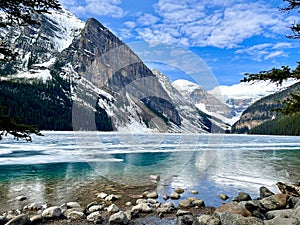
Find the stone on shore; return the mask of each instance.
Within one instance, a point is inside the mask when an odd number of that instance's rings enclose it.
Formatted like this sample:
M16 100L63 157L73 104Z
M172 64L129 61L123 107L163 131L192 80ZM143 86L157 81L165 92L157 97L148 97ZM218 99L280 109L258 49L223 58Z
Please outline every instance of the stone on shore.
M176 221L175 225L192 225L194 223L194 219L193 215L189 214L188 215L184 215L180 216L177 217L177 221Z
M73 211L67 214L67 219L72 220L76 220L85 219L86 216L85 215L83 212L75 211Z
M193 205L196 207L205 207L205 204L203 200L198 199L193 201Z
M62 210L61 208L57 206L52 206L54 207L50 207L46 209L42 212L42 217L48 219L54 219L59 218L62 214Z
M192 207L193 207L193 201L189 199L183 199L185 200L181 200L179 203L179 207L187 208Z
M196 221L198 221L194 224L201 225L218 225L220 224L220 220L219 217L217 217L209 215L203 215L199 217L197 217Z
M105 197L106 202L107 201L113 201L118 199L122 197L121 196L112 194L111 194Z
M41 224L41 223L43 219L42 215L35 215L30 218L31 224Z
M160 176L158 175L151 175L149 176L150 180L157 182L160 181Z
M23 201L27 199L27 197L25 196L17 196L15 199L18 201Z
M176 214L176 216L190 215L193 214L189 211L179 209Z
M252 215L253 216L262 219L266 219L265 215L266 211L266 210L262 205L259 200L252 200L248 201L243 201L239 203L239 205L247 209Z
M109 221L110 224L121 224L125 225L129 223L127 222L129 222L127 217L125 213L122 211L120 211L110 216Z
M93 212L87 216L87 221L92 222L96 223L94 224L102 223L103 219L104 220L102 216L99 211L95 211L97 212Z
M81 208L81 205L77 202L70 202L66 203L67 208Z
M104 205L94 205L90 207L89 206L88 210L91 214L92 213L97 211L100 211L104 209Z
M300 186L298 185L291 184L279 182L276 184L279 189L283 194L287 194L295 196L300 197Z
M281 210L276 210L268 211L266 214L266 219L270 220L277 217L286 218L292 217L291 216L291 215L293 211L292 209L283 209Z
M274 193L264 186L263 186L259 188L259 194L261 199L274 195Z
M8 221L5 225L23 225L30 224L31 222L29 217L27 216L29 215L24 214L20 214L22 215L19 215Z
M98 194L97 197L98 198L104 199L109 195L103 192L102 192Z
M155 191L149 193L145 196L148 198L157 199L158 197L158 193Z
M262 221L261 219L254 217L245 217L240 214L229 213L227 212L225 213L220 213L220 221L222 225L264 225L263 219Z
M271 220L268 220L264 221L264 225L299 225L299 221L297 219L293 218L285 218L277 217Z
M117 205L113 204L111 205L107 208L107 211L110 213L116 213L120 211L119 207Z
M131 211L133 212L137 211L135 212L150 213L154 210L147 204L149 203L141 203L137 205L132 207Z
M63 209L62 212L63 216L67 218L68 218L69 214L75 212L83 213L85 210L82 208L71 208L69 209Z
M31 203L24 207L25 210L25 208L31 211L37 211L43 208L44 207L40 204L36 203Z
M239 214L245 217L247 217L251 216L251 213L244 207L240 205L236 202L231 202L226 204L225 204L218 207L215 211L217 213L226 213L235 214Z
M287 204L287 195L285 194L276 194L271 196L270 196L261 200L260 201L264 208L268 210L277 210L286 208Z

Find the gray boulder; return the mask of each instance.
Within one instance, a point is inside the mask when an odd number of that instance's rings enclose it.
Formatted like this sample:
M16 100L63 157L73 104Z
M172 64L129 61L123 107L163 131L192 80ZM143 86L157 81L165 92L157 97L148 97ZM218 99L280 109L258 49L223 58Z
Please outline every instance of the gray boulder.
M113 204L111 205L107 208L107 211L110 213L116 213L120 211L119 207L117 205Z
M281 210L275 210L269 211L266 213L266 217L268 220L272 220L271 219L280 217L283 218L290 218L292 214L293 210L291 209L285 209Z
M89 206L88 210L91 214L92 213L94 212L103 210L104 206L102 205L94 205L90 207Z
M285 194L277 194L270 196L261 200L260 201L263 207L269 211L270 210L274 210L285 209L287 205L287 195Z
M71 212L67 215L67 219L72 220L76 220L85 219L86 216L85 215L83 212L73 211Z
M68 202L67 204L66 202L67 208L81 208L81 205L77 202Z
M196 225L219 225L220 223L220 219L217 217L216 217L209 215L203 215L199 217L198 216L195 223L193 224Z
M187 208L192 207L193 207L193 201L189 199L183 199L185 200L181 200L179 203L179 207Z
M123 211L120 211L110 216L109 220L109 224L121 224L125 225L128 224L129 221L126 215Z
M271 220L264 221L264 225L299 225L299 221L297 219L293 218L285 218L277 217Z
M104 220L102 216L99 211L95 211L97 212L94 212L87 216L87 221L92 222L94 222L96 224L102 223L103 219Z
M260 199L261 199L274 195L274 193L264 186L263 186L259 188Z
M42 212L42 217L48 219L54 219L58 218L62 215L62 211L60 207L56 206L52 206L54 207L50 207L46 209Z
M150 198L154 199L158 198L158 193L155 191L149 193L145 196L148 198Z
M260 219L255 217L245 217L239 214L225 213L221 213L220 216L220 221L222 225L264 225L263 220Z
M131 211L141 212L146 213L151 213L153 211L151 207L146 203L141 203L137 205L132 207Z

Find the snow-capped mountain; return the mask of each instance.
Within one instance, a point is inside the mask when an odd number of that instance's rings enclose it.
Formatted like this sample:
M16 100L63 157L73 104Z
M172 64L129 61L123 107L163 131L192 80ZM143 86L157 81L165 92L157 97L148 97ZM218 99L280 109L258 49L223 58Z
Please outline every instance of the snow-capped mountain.
M267 81L260 81L247 83L243 83L235 84L231 86L224 86L224 85L216 87L213 89L208 91L204 90L201 86L195 83L185 80L180 79L173 82L172 85L185 96L189 99L202 111L210 115L214 116L227 123L231 125L235 123L240 117L245 110L251 105L258 100L264 97L272 94L279 91L283 90L297 82L296 80L291 79L283 82L281 86L275 84Z
M231 124L235 122L235 112L229 107L218 99L218 98L211 94L207 92L204 88L197 84L190 81L185 80L181 79L177 79L179 80L175 80L172 84L185 98L189 100L200 110L210 115L219 119L225 123Z
M5 99L4 104L11 107L8 112L15 116L24 116L25 122L37 124L46 129L102 130L108 131L112 130L142 132L205 132L220 131L207 116L197 109L171 88L169 81L160 74L153 74L130 48L105 27L95 19L88 19L85 23L63 9L37 18L41 25L2 28L0 32L1 39L9 43L19 54L16 60L8 62L1 62L0 67L1 83L2 87L1 96L11 96ZM21 99L26 99L17 104L12 103Z
M297 81L293 79L288 80L283 82L281 86L278 86L277 84L267 81L259 81L244 83L243 82L229 86L222 85L215 88L207 92L215 96L235 111L238 116L239 116L251 105L258 100L264 97L275 93L276 92L281 91L292 85L296 83Z

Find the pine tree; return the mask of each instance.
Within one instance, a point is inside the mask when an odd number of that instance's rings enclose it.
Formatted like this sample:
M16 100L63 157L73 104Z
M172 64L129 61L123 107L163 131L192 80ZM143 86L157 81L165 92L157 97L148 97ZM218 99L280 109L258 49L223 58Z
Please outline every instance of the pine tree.
M281 85L283 81L292 78L300 80L300 62L298 62L298 66L293 70L288 66L283 66L280 68L273 68L267 71L261 71L257 74L246 73L244 79L240 82L247 82L259 80L268 80L277 84ZM300 94L293 93L289 99L283 101L284 107L277 110L284 114L289 115L294 114L300 112ZM289 12L293 10L299 10L300 6L300 0L283 0L288 3L287 7L281 9L282 12ZM300 39L300 24L294 24L290 27L293 34L288 36L286 37L293 39Z

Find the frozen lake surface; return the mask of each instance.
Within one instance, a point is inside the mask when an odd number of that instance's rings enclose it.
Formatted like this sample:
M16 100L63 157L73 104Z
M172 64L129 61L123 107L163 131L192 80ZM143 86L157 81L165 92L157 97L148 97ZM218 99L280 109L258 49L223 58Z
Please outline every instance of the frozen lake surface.
M42 132L46 135L42 137L33 136L33 143L17 141L5 136L0 145L0 196L6 203L17 195L26 195L33 201L45 202L48 198L62 199L79 187L101 178L125 184L143 185L149 182L149 175L160 175L161 180L158 184L157 190L160 194L169 193L177 186L187 190L182 196L192 196L188 190L199 190L199 197L205 201L207 205L216 206L223 204L216 194L225 193L233 198L240 190L250 193L254 198L258 196L258 190L259 186L265 186L278 193L276 182L294 182L300 180L300 137L272 136L231 135L213 134L132 134L89 132ZM49 195L49 189L53 190Z

